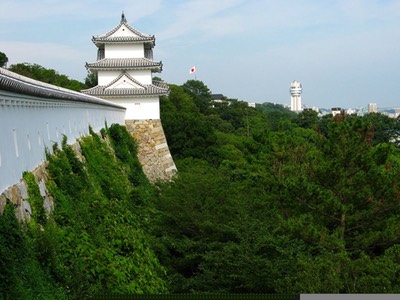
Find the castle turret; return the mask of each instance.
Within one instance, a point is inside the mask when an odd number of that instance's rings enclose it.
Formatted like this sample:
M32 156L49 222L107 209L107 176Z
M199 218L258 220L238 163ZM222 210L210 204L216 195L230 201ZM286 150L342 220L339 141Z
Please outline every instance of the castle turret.
M126 115L127 120L160 119L159 96L167 95L169 90L166 85L159 82L152 82L152 72L162 72L162 62L157 61L153 61L153 48L155 45L155 37L143 34L130 26L127 22L124 13L122 13L121 20L117 26L107 33L103 35L93 37L92 42L98 47L97 61L93 63L86 63L86 68L97 75L98 81L98 85L92 88L82 91L83 93L103 98L121 105L127 108Z
M152 81L152 72L162 72L162 61L153 61L153 49L155 45L155 37L141 33L128 24L123 12L121 20L117 26L106 34L92 37L92 41L97 47L97 61L93 63L86 63L86 68L97 75L99 85L81 92L108 100L120 105L126 107L125 124L128 130L138 142L138 156L144 171L151 181L170 179L177 170L169 150L160 119L160 96L168 95L169 89L164 83Z

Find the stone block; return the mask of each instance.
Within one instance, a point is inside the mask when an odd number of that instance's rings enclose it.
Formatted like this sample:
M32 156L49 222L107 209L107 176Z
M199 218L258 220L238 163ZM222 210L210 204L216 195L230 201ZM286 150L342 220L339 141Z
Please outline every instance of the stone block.
M44 208L46 211L47 215L49 215L54 209L54 202L53 198L49 195L47 195L44 197L44 201L43 204Z
M17 189L19 190L21 198L24 199L28 199L29 197L28 192L28 188L26 182L23 180L19 182L16 186Z
M7 200L7 199L4 193L0 195L0 214L3 214L4 210Z
M47 189L45 185L45 181L42 177L39 181L39 185L38 183L40 194L43 198L44 197L47 195Z
M6 197L14 204L19 205L21 205L22 201L19 190L17 187L17 185L15 185L11 187L4 193L6 193Z
M32 210L29 202L25 200L24 200L22 204L22 214L21 216L23 221L27 221L29 222L31 218L32 212Z
M156 146L156 150L158 150L164 148L168 148L168 147L167 143L163 143L161 144L160 144Z
M151 133L153 134L161 132L163 132L163 128L161 127L154 127L153 129L152 127Z
M138 121L130 120L126 121L127 128L130 133L138 142L138 157L142 165L144 172L150 181L163 180L170 180L170 175L165 172L165 168L171 166L171 164L176 171L176 168L169 150L165 135L162 126L161 120L142 120ZM165 156L168 156L169 160L165 161Z

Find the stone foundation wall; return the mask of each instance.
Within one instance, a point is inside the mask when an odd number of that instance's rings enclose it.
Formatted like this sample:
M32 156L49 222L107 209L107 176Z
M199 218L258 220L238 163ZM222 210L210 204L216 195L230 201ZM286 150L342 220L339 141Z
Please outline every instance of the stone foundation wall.
M157 119L158 120L125 120L126 127L129 132L138 142L138 157L142 165L143 170L151 182L159 180L171 180L174 175L177 171L175 164L169 150L167 142L162 125L161 120Z
M175 164L170 153L160 120L133 120L125 122L127 129L138 142L139 146L138 151L138 156L144 171L150 181L165 180L170 180L177 171ZM0 195L0 214L2 214L8 198L16 207L16 216L20 222L30 221L32 212L31 206L29 202L28 185L22 178L20 182L10 187ZM46 186L48 175L46 170L47 162L44 162L32 172L44 201L43 205L49 215L54 209L54 201ZM72 147L77 156L80 161L84 159L82 155L79 143L74 143Z
M23 222L30 221L32 212L31 207L29 200L28 187L26 182L22 179L20 182L12 186L5 191L0 195L0 214L2 214L4 210L6 204L6 200L9 199L16 207L16 214L18 221ZM46 187L46 183L48 176L46 170L47 162L44 162L35 169L32 173L39 188L40 194L43 198L43 204L45 209L48 215L54 210L54 202L52 197Z

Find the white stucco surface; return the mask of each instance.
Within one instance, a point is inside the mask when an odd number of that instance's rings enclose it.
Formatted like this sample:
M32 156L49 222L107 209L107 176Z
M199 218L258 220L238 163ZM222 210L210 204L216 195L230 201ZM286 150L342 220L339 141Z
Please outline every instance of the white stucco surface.
M145 97L143 98L135 98L117 99L113 99L113 102L119 105L126 107L126 114L125 116L126 120L137 120L156 119L160 119L160 114L159 97Z
M105 86L109 84L121 74L121 71L117 70L105 70L107 71L100 70L98 72L98 85L103 86Z
M138 37L138 35L131 31L126 25L122 24L118 29L118 30L111 35L111 37L120 37L127 36Z
M128 74L136 80L143 84L151 84L152 82L152 74L151 70L130 70L129 69Z
M110 125L114 123L124 124L125 110L91 103L53 99L42 98L6 91L0 89L0 127L1 131L0 140L0 193L10 186L20 181L23 171L32 171L45 160L45 149L51 150L55 142L60 146L64 134L68 139L68 143L72 144L80 137L88 134L90 125L96 133L106 124Z
M99 70L98 73L98 85L103 86L105 86L109 84L114 80L121 74L121 70ZM139 82L143 84L151 84L152 82L152 74L151 70L128 70L127 73L133 78Z
M142 44L107 44L105 47L105 57L108 58L140 58L144 57L144 45Z

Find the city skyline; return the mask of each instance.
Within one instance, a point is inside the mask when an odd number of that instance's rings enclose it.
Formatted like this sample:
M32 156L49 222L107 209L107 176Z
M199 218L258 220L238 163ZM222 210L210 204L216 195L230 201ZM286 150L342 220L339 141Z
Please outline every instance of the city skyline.
M203 81L213 93L222 93L228 97L256 103L269 102L290 105L288 86L294 79L304 84L303 103L310 107L365 107L370 103L377 103L379 107L397 106L400 98L392 89L397 83L400 61L400 1L346 0L323 2L314 0L302 1L291 1L223 0L218 2L209 0L179 1L137 1L130 3L115 0L94 2L72 0L67 2L56 0L3 0L0 4L0 50L8 56L10 64L29 62L53 69L74 79L83 81L87 73L84 64L94 60L95 47L91 41L92 36L103 34L119 22L123 10L130 25L145 33L156 36L157 47L153 59L162 61L164 66L161 76L166 82L180 85L195 77L187 71L196 64L196 79Z

